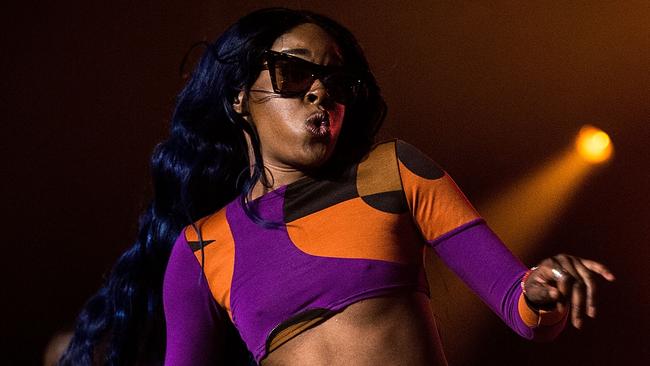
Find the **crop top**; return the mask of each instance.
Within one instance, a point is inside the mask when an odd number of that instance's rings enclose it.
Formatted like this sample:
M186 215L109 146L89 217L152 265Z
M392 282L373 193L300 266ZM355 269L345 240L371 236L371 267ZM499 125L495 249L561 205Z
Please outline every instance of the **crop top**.
M217 212L185 228L174 246L165 275L163 293L167 332L166 364L175 365L206 364L209 359L210 344L215 341L214 325L218 320L219 307L225 310L257 362L279 346L309 328L317 325L357 301L405 290L429 293L423 265L423 251L426 244L514 330L526 338L551 338L562 329L567 315L554 312L538 314L529 309L523 300L519 283L526 269L507 249L487 226L448 175L431 160L409 144L398 140L377 144L363 160L336 179L328 180L306 177L270 192L251 202L261 217L272 225L257 224L247 216L238 198Z

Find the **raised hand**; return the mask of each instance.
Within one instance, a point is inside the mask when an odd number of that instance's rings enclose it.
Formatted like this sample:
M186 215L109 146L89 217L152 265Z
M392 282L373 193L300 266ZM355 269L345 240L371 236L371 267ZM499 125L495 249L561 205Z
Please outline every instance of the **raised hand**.
M536 267L532 271L524 281L523 286L528 303L538 309L551 309L556 308L561 311L565 311L565 306L571 305L571 321L574 327L581 328L585 314L593 319L596 315L596 275L600 276L611 282L615 280L613 273L604 265L595 261L564 254L559 254L550 258L545 259Z

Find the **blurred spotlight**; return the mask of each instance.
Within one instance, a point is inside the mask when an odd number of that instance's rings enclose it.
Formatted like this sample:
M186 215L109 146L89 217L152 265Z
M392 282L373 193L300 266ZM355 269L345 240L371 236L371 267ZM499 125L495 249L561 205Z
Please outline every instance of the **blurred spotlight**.
M611 141L608 135L603 131L590 125L585 125L580 130L575 145L577 152L587 161L593 163L600 163L609 160L613 153L613 149Z
M488 223L513 252L524 259L531 259L534 255L534 249L551 227L561 221L561 215L577 192L580 186L593 165L586 161L576 149L570 147L540 167L526 175L499 194L493 195L494 199L479 207L479 211L484 217Z
M570 146L563 152L552 158L547 163L526 175L499 194L495 195L493 200L478 208L494 230L514 252L525 259L533 256L537 245L554 224L561 222L561 215L577 192L589 173L595 168L594 164L602 163L610 159L613 153L611 138L603 131L591 125L585 125L580 130L575 140L574 146Z

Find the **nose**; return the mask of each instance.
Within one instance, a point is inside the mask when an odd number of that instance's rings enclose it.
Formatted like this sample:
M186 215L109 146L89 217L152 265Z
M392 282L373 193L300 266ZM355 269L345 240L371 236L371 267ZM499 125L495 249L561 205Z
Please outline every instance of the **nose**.
M316 79L312 84L311 87L304 97L305 102L312 104L322 105L326 106L330 99L327 90L325 86L320 79Z

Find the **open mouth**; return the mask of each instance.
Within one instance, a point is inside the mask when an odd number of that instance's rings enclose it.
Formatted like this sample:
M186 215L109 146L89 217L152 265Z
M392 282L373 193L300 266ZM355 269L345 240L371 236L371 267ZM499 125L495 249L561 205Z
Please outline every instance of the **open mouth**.
M329 117L328 113L324 112L319 112L310 116L306 121L306 126L308 131L313 135L317 137L325 137L329 136L330 132L330 124Z

